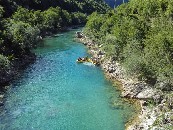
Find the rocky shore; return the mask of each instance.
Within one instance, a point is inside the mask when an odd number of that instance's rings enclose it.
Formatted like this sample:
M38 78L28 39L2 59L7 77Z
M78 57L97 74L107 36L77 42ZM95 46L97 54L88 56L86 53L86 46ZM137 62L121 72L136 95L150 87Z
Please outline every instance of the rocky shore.
M127 130L146 130L150 129L155 130L165 130L165 128L172 128L173 122L173 115L172 108L171 108L173 103L168 101L172 99L172 95L168 94L168 92L164 93L161 89L158 89L150 85L143 81L140 81L133 77L127 75L125 70L118 62L111 59L112 58L109 59L105 58L105 54L104 51L102 51L101 47L89 38L85 36L81 31L81 33L77 32L76 34L77 38L79 38L80 42L81 42L89 48L89 53L91 53L93 57L98 59L101 63L101 67L109 78L113 80L117 80L121 82L121 88L122 92L121 96L124 98L133 99L137 99L139 102L141 110L140 111L137 115L137 117L132 121L126 127ZM158 84L162 87L163 85L162 83Z

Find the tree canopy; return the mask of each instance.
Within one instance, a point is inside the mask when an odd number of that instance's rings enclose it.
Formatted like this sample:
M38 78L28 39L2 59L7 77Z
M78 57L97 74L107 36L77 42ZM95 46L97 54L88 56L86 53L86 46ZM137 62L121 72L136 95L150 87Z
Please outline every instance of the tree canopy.
M1 0L0 11L0 62L5 68L7 62L4 61L14 62L11 59L19 59L26 55L31 55L31 49L36 46L40 37L44 37L46 35L60 31L69 26L74 25L85 24L87 19L87 15L93 13L91 12L97 11L103 13L110 9L102 0L87 0L83 1L79 0L21 0L23 1L17 0ZM5 62L3 65L2 62ZM0 71L2 67L1 66Z
M105 50L107 57L111 57L122 63L127 70L129 74L132 74L141 80L145 80L146 82L154 84L157 82L163 82L173 86L173 80L172 82L173 74L173 13L173 2L169 0L136 0L132 0L129 2L121 5L112 11L108 11L106 14L94 13L90 16L86 25L85 29L85 33L89 36L94 40L103 45L103 50Z

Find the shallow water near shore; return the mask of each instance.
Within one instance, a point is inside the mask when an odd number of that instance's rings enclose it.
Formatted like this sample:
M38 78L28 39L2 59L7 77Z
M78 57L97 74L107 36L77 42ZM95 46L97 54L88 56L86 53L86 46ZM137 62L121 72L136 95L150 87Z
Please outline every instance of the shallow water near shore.
M40 47L34 51L38 57L35 63L31 65L26 69L21 78L15 81L7 92L4 105L1 109L0 116L0 130L124 130L127 118L131 116L133 111L132 106L124 102L119 98L120 92L115 89L110 82L105 79L103 72L100 68L89 64L80 64L76 63L76 58L88 55L86 47L83 45L74 41L75 29L62 34L57 37L45 38L43 46ZM117 104L115 106L111 104Z

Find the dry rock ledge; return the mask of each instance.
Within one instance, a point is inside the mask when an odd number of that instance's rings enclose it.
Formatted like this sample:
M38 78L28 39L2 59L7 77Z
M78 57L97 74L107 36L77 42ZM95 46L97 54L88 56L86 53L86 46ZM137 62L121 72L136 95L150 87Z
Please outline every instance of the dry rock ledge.
M93 57L98 59L99 60L101 64L101 68L104 70L106 75L111 79L115 79L121 82L122 86L122 92L121 96L125 98L136 99L140 102L141 110L140 112L131 124L126 126L126 130L146 130L150 129L155 130L161 130L166 128L162 128L162 124L159 124L159 126L155 125L153 125L156 120L159 116L163 115L164 100L166 101L163 97L163 93L159 90L152 87L146 83L142 81L139 81L131 77L128 77L125 73L125 71L123 67L117 62L110 59L103 58L105 57L105 53L101 50L101 46L99 46L93 41L82 33L77 32L75 37L79 38L80 42L81 42L89 48L89 53L91 53ZM162 102L162 104L157 105L153 107L151 106L146 105L146 101L148 101L149 100L156 102ZM170 113L166 113L168 114L167 117ZM168 125L169 127L169 123L168 121ZM164 127L164 122L163 125Z

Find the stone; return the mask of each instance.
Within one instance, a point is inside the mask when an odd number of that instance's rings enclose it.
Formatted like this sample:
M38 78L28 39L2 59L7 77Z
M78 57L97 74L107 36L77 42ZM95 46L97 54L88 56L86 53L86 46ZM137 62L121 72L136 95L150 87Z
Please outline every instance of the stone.
M160 94L155 94L153 97L155 103L159 104L159 102L160 104L163 98Z
M83 33L79 31L77 32L76 33L76 37L78 38L82 38L83 37Z
M136 97L140 99L149 99L153 98L154 94L155 96L155 92L152 88L149 88L145 89L139 93L138 94Z

